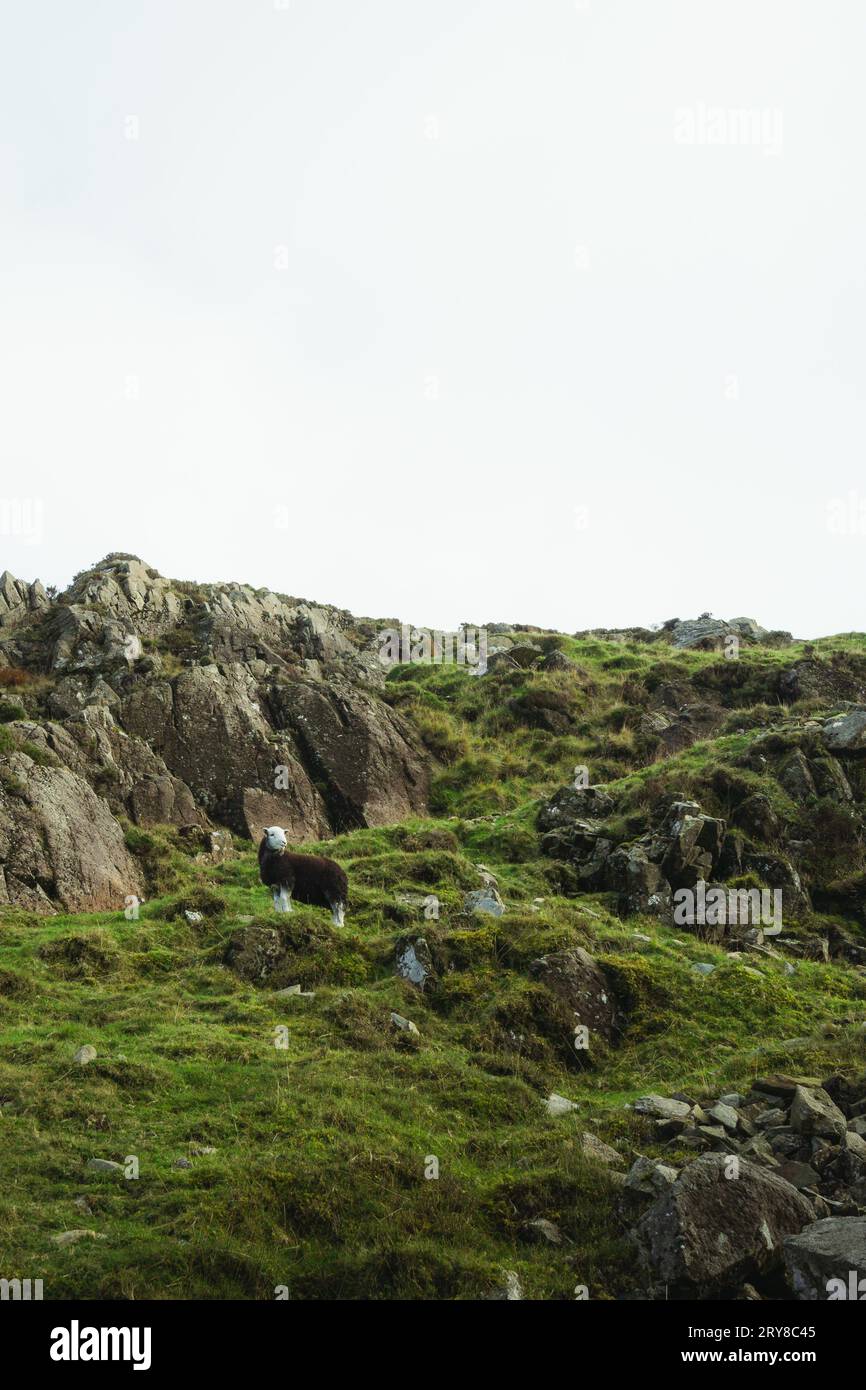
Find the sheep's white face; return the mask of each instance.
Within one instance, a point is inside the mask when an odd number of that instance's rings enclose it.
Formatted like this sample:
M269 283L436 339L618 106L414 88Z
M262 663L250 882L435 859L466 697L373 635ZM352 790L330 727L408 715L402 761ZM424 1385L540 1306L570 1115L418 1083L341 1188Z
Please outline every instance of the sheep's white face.
M287 839L284 830L278 826L267 827L264 831L268 846L273 851L278 852L284 850L287 846Z

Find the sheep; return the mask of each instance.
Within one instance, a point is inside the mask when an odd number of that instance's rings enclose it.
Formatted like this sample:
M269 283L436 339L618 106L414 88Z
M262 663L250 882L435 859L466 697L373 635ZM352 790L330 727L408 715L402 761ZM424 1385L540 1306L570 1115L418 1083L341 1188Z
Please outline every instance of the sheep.
M334 861L324 857L288 852L285 831L279 826L264 827L258 854L261 882L271 888L275 911L280 912L291 912L292 896L300 903L330 908L334 925L342 928L348 895L348 881L344 870Z

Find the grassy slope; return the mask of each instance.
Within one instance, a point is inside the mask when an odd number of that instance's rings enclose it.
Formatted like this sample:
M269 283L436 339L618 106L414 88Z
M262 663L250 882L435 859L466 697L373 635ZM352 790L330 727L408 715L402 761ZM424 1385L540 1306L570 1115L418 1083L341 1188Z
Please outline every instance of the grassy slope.
M646 782L691 786L761 732L761 704L746 734L698 746L657 768L641 769L632 726L617 714L632 681L662 659L688 678L715 659L566 639L559 644L591 673L573 732L559 738L511 718L506 701L538 687L567 688L568 676L475 679L460 671L398 671L390 686L396 702L449 761L434 791L439 820L349 834L322 847L348 867L353 905L345 933L333 933L323 913L298 908L291 921L294 963L277 985L300 982L316 996L284 999L240 979L222 963L226 945L244 915L274 924L251 850L220 868L193 863L170 834L129 832L155 881L138 923L110 914L37 919L7 910L0 927L0 1273L44 1279L46 1297L268 1298L282 1284L297 1298L477 1297L514 1268L530 1298L569 1298L580 1283L597 1299L629 1291L635 1275L606 1171L581 1157L579 1135L584 1127L617 1144L625 1156L654 1151L654 1139L623 1103L649 1089L722 1092L774 1068L817 1074L863 1066L866 988L862 971L802 961L791 976L774 960L749 961L761 977L691 936L644 920L618 921L603 898L560 898L552 866L538 857L533 823L536 796L568 780L576 762L620 776L639 806ZM526 966L536 955L574 943L585 945L614 969L633 1010L624 1042L583 1068L558 1020L542 1013ZM393 975L394 943L408 927L424 930L442 970L439 987L426 996ZM496 871L510 911L498 922L460 916L463 891L477 883L478 859ZM560 1248L526 1242L520 1223L541 1216L557 1222L569 1241ZM395 902L395 892L438 893L442 919L433 925ZM85 1173L91 1156L120 1160L137 1155L140 1178ZM579 1101L579 1113L550 1119L541 1102L549 1089ZM58 1249L51 1236L82 1226L105 1238ZM391 1009L416 1021L418 1040L389 1029ZM755 689L781 653L755 652ZM71 1057L83 1042L97 1047L97 1061L78 1068ZM183 907L200 906L206 920L190 926ZM439 1180L424 1178L429 1155L439 1158ZM708 978L689 968L697 960L718 965ZM275 1049L273 1029L285 1024L288 1047Z

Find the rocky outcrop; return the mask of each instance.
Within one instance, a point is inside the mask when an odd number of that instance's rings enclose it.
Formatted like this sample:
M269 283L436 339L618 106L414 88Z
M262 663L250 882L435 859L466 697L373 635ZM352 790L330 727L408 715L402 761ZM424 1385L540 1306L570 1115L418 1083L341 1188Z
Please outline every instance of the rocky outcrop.
M143 825L207 826L215 822L257 838L263 825L281 824L295 843L328 836L336 830L392 822L426 811L431 757L410 726L377 695L386 673L378 657L377 627L339 610L236 584L199 585L168 580L135 556L112 553L53 601L39 584L26 585L6 574L0 580L0 661L24 681L48 675L52 683L39 702L44 716L7 724L7 744L29 745L41 761L60 765L87 784L105 810ZM100 890L81 904L101 906Z
M325 804L300 760L297 747L290 737L277 734L267 718L256 679L241 665L222 670L216 666L192 667L171 681L135 681L123 702L120 717L125 730L148 742L174 775L182 779L209 817L256 838L264 825L281 824L291 840L300 841L323 837L330 829Z
M566 786L556 791L552 797L541 806L537 819L537 828L543 832L581 820L602 821L615 810L614 798L604 786L589 785L584 787Z
M207 817L197 806L190 788L180 779L171 774L162 758L143 739L130 735L118 725L108 703L94 703L76 711L73 717L61 722L47 720L41 723L18 721L5 727L21 746L27 744L49 761L57 761L89 782L116 815L125 815L141 826L160 824L205 825Z
M706 815L696 802L676 801L671 806L656 830L648 831L638 839L615 847L602 819L587 819L587 815L609 816L614 807L611 796L603 787L561 788L539 811L537 823L542 833L542 852L572 862L583 890L602 889L615 893L621 913L647 913L664 917L670 916L673 892L682 887L694 888L699 881L709 881L719 865L726 837L726 821Z
M46 914L60 908L66 911L122 910L128 895L140 896L143 890L138 866L125 847L123 834L107 803L96 794L84 779L64 767L40 766L24 753L14 753L6 759L0 789L0 900Z
M10 629L33 618L47 608L49 600L44 588L39 581L30 583L17 579L7 570L0 575L0 629Z
M786 848L784 827L767 796L759 792L742 799L734 812L739 834L729 836L726 820L706 814L696 801L674 801L655 826L635 839L616 845L608 822L615 807L605 787L565 788L541 805L537 818L543 854L572 864L580 891L607 891L616 894L618 909L623 915L642 913L669 918L679 890L697 891L748 875L769 890L781 889L783 914L796 918L810 908L810 894L793 860L798 846L790 844L791 858L774 850L752 851L747 847L759 841ZM791 785L802 789L805 798L809 788L844 806L852 789L834 759L787 759L784 767ZM694 919L686 913L678 921L694 925Z
M347 635L353 621L345 611L326 608L238 584L195 585L171 581L133 555L112 554L93 569L80 574L52 608L45 632L51 643L48 664L52 671L83 671L130 666L144 655L146 646L165 640L167 648L205 662L261 662L261 675L269 667L306 666L315 676L336 665L373 683L381 683L384 673L376 655L374 628L360 638Z
M386 824L425 811L429 786L429 762L418 739L408 724L375 697L338 679L326 685L303 679L279 684L271 694L277 728L290 730L304 763L322 789L330 821L335 829Z
M678 620L673 624L670 634L671 644L678 649L713 646L722 646L731 635L753 641L760 641L768 636L768 632L753 619L744 617L734 618L730 620L716 619L706 615L694 620ZM790 634L781 634L790 641Z

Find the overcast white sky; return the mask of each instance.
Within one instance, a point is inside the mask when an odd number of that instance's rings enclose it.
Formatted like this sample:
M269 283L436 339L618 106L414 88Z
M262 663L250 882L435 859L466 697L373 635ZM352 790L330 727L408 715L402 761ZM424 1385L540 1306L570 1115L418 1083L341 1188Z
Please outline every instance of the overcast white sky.
M60 586L110 550L131 550L172 577L245 581L374 615L396 615L433 627L511 619L569 630L713 613L750 616L805 636L865 627L866 481L864 477L866 16L858 0L285 0L45 0L3 6L0 47L0 569Z

